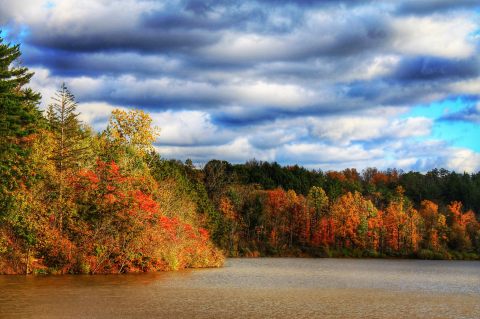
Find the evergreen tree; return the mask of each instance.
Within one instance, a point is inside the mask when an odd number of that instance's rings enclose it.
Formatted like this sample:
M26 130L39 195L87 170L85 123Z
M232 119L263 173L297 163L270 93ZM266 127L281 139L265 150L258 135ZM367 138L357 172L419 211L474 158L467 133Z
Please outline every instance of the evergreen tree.
M24 178L30 175L27 159L31 140L41 123L42 116L38 106L41 96L37 93L26 87L34 73L29 72L27 68L19 66L18 61L21 53L18 45L6 44L0 36L0 212L4 213L8 208L10 202L9 195L20 183L28 183L31 179Z
M81 142L84 138L84 134L81 127L81 122L78 118L79 114L76 113L77 103L73 94L68 89L64 83L52 98L53 103L49 105L47 112L47 119L50 129L54 133L56 147L52 161L53 159L60 173L78 166L84 150L81 146Z
M65 206L64 199L65 193L65 180L68 174L72 172L75 168L80 167L81 162L84 155L85 149L82 145L82 142L85 137L81 127L81 123L78 118L79 114L76 113L77 103L74 96L63 83L61 87L52 98L53 103L49 105L47 112L47 119L49 127L53 134L55 144L52 157L50 158L55 164L58 175L58 225L60 230L62 229Z

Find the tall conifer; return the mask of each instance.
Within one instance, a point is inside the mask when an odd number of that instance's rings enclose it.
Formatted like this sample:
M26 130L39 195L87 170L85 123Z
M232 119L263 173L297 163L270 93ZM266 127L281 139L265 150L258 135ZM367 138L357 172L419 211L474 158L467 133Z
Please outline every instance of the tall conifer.
M34 73L29 72L27 68L19 65L18 60L21 55L19 45L13 45L5 42L0 36L0 214L5 212L8 208L9 202L8 198L11 191L17 187L20 182L29 182L25 177L29 175L28 165L29 141L38 128L41 126L42 116L38 106L41 96L37 93L26 87Z
M47 112L47 117L48 125L54 136L54 148L52 157L50 158L55 164L58 174L58 224L60 231L63 226L63 218L65 214L65 197L65 179L69 174L81 165L81 161L84 156L85 148L81 145L85 135L81 127L81 123L78 118L79 113L76 113L77 103L74 96L63 83L61 87L52 98L53 103L49 105Z

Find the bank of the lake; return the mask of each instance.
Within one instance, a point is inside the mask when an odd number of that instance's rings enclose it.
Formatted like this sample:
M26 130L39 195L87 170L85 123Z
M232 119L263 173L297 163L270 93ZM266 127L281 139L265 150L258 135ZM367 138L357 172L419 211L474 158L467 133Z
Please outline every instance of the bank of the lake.
M416 260L269 258L242 259L227 259L225 267L221 268L159 273L117 275L77 276L0 276L0 318L219 318L335 318L480 318L480 261L434 261Z

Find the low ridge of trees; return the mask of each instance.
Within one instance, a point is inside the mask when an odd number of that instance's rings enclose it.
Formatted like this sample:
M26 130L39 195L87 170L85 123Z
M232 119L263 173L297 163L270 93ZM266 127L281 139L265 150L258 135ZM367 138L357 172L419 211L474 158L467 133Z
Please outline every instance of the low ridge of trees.
M230 255L239 256L277 255L282 256L348 256L367 257L386 256L446 259L479 259L480 247L480 224L474 212L480 204L480 197L472 195L480 192L480 174L462 174L436 169L425 174L411 172L405 173L395 170L380 171L369 167L359 174L354 168L338 172L309 171L297 166L283 167L276 163L251 161L244 164L222 164L229 179L220 190L210 191L209 196L220 211L235 212L235 218L225 218L223 228L232 230L224 233L223 242L235 242L224 247ZM204 169L206 189L211 190L209 175L212 163L207 163ZM227 211L224 203L229 203ZM219 176L225 182L226 177Z

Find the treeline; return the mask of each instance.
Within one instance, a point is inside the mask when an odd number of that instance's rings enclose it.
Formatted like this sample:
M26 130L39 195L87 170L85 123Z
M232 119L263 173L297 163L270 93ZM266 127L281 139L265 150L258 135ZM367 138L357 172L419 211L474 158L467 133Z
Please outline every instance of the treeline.
M197 185L203 185L208 196L203 196L203 202L209 202L220 215L211 226L213 238L230 256L333 256L378 257L384 256L437 259L478 259L480 250L480 225L472 207L478 207L480 198L477 194L480 184L479 174L459 174L442 170L434 170L425 174L414 172L405 173L395 170L380 171L374 168L368 168L359 173L354 169L326 172L309 170L296 166L281 166L276 163L250 161L245 164L231 164L225 161L211 160L200 170L187 163L172 160L169 164L177 173Z
M433 201L444 208L453 201L461 201L465 209L480 212L480 172L472 174L465 173L461 174L443 169L434 169L424 174L417 172L405 172L394 169L389 169L385 171L380 171L375 168L367 168L360 172L354 169L347 169L337 172L333 171L325 172L318 170L308 170L297 165L291 166L282 166L277 163L264 162L252 160L244 164L233 164L223 161L213 160L205 165L205 173L211 176L218 175L224 183L257 184L264 189L282 188L286 190L293 190L298 194L307 196L312 186L318 186L323 188L331 199L335 199L347 191L353 192L357 191L364 195L376 193L375 204L384 206L394 194L399 185L406 191L405 195L410 198L417 207L425 199ZM206 185L211 189L214 185Z
M127 112L119 110L112 112L108 126L103 132L97 133L79 120L75 99L64 84L56 94L47 111L42 113L39 109L40 95L26 87L32 75L26 68L15 66L20 54L19 47L0 43L0 273L14 274L25 273L110 273L218 266L223 262L223 253L212 244L208 230L208 217L201 214L193 196L186 196L180 179L166 178L161 169L163 162L152 149L159 130L151 125L151 118L143 112L134 110Z

